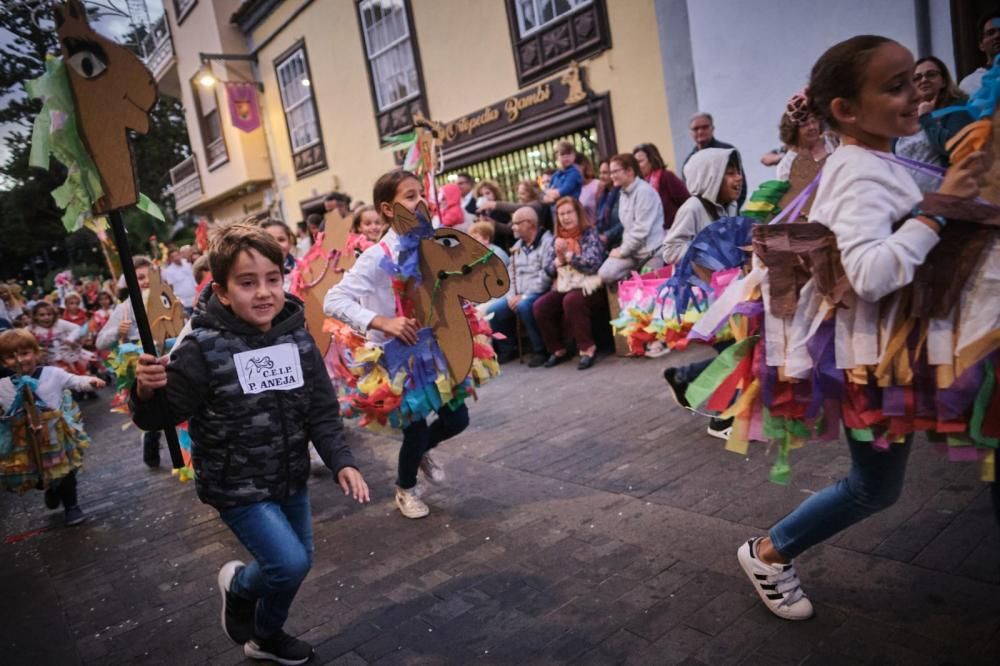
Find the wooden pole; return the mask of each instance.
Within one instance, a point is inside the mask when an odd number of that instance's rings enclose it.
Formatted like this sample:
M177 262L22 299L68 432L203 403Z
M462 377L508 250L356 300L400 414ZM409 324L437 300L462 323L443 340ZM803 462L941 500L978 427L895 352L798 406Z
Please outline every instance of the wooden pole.
M116 248L118 252L133 311L134 321L137 327L144 352L155 356L158 354L144 305L133 262L125 227L119 210L113 210L108 215ZM155 392L154 401L162 409L165 437L174 470L185 467L177 434L167 417L168 409L165 392L161 389Z

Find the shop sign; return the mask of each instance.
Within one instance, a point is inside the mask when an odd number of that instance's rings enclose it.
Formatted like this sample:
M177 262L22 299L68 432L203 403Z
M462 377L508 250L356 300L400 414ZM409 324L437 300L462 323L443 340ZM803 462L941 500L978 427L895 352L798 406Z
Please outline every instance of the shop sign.
M579 65L574 61L561 77L550 79L537 84L528 90L446 123L428 121L415 113L414 121L429 124L445 148L451 148L475 139L507 129L538 117L546 115L567 105L577 104L585 100L587 96Z

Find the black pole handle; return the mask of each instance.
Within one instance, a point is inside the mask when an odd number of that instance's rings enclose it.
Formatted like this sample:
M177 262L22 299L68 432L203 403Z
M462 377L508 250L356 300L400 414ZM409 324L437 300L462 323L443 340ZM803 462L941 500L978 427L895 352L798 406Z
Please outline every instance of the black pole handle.
M121 262L122 270L126 283L133 312L134 320L137 327L144 352L156 356L157 352L134 266L125 227L119 210L114 210L108 213L115 243ZM174 470L185 467L177 434L173 426L169 424L167 399L164 389L157 389L154 395L153 401L160 409L163 416L162 422L167 424L163 429Z

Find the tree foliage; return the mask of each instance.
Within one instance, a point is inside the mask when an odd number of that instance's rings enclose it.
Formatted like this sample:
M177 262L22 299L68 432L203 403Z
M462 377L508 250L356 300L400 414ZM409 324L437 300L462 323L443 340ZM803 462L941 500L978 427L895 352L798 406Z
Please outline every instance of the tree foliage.
M53 158L48 171L28 166L32 122L41 108L40 101L28 98L23 83L44 74L45 55L59 52L55 33L34 24L28 5L21 3L4 7L0 12L0 32L9 33L7 40L0 40L0 124L5 130L6 161L0 164L0 277L17 275L22 267L43 254L47 260L65 265L93 260L98 240L88 230L77 232L68 240L61 221L62 213L52 200L51 193L66 177L66 169ZM141 191L151 198L172 220L174 208L172 197L168 191L170 169L190 154L182 107L177 100L162 96L151 115L150 133L133 139L136 170ZM170 228L140 213L130 211L124 217L133 237L142 242L154 230L162 236ZM126 44L137 44L139 35L125 35Z

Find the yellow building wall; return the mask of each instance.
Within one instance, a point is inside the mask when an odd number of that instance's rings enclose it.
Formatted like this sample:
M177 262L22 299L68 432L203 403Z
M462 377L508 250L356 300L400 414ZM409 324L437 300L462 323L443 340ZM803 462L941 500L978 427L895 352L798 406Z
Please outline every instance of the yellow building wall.
M265 88L262 104L275 180L289 222L300 220L299 203L335 189L370 203L372 182L383 172L395 166L391 151L380 148L355 0L315 0L258 52L259 72ZM427 104L433 120L449 121L519 92L504 0L410 0L423 72ZM583 62L589 86L597 93L610 93L618 149L628 151L641 142L654 142L669 162L675 165L652 0L607 0L612 48ZM305 42L328 168L299 180L295 177L288 135L273 61L300 40ZM264 43L302 4L287 0L253 31L252 44Z
M267 181L272 179L264 133L261 129L247 134L233 127L229 121L229 113L224 88L220 85L213 90L229 158L228 162L209 172L191 80L202 69L198 53L246 53L245 43L239 30L229 23L229 17L240 6L240 0L217 0L213 2L198 2L178 26L172 6L166 9L169 14L182 101L191 146L198 162L203 194L202 201L210 200L250 181ZM228 66L216 60L209 65L220 81L251 77L250 71L239 63ZM215 201L210 204L197 204L194 209L218 218Z
M300 203L333 190L346 192L356 199L371 203L371 189L376 177L395 166L391 151L380 149L367 75L361 34L353 0L316 0L258 53L259 72L265 88L263 108L276 186L280 193L287 221L293 223L301 220ZM273 61L303 38L310 69L312 89L317 108L328 168L300 179L295 176L290 143ZM252 32L255 45L263 42L301 3L287 1Z

